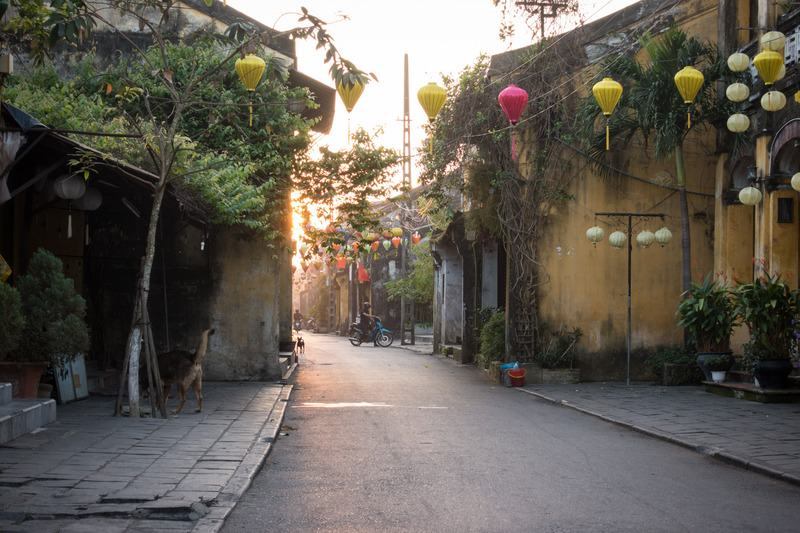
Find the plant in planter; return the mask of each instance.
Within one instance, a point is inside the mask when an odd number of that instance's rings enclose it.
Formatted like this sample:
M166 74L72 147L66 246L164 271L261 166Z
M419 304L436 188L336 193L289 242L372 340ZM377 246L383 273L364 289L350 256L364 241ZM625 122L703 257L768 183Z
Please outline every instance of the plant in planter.
M17 361L18 357L17 351L21 341L25 320L21 312L21 297L19 291L8 283L0 283L0 382L7 382L12 384L12 397L37 397L38 384L44 365L21 362Z
M787 378L792 369L791 357L797 347L796 321L800 307L800 291L791 289L782 279L779 272L769 273L762 260L760 267L761 275L749 283L740 283L734 294L737 311L750 331L749 341L745 346L745 352L754 367L754 374L763 388L785 388Z
M65 277L62 268L62 262L50 252L40 248L30 260L26 274L20 276L18 286L22 301L22 312L25 318L25 326L22 332L22 341L14 359L25 361L34 361L51 363L58 368L71 361L88 349L89 343L89 331L84 319L86 305L84 299L75 292L73 280Z
M712 381L720 383L725 381L726 373L731 367L728 354L719 354L717 355L713 355L705 359L704 363L711 373Z
M728 362L727 370L733 365L734 361L730 348L730 336L732 331L739 323L739 317L731 289L728 283L717 280L710 272L701 283L692 283L690 289L683 294L675 315L678 319L678 327L684 328L689 334L698 352L697 361L707 380L711 380L710 372L704 362L711 354L726 353Z
M7 361L18 347L20 342L25 321L21 311L21 299L18 289L7 283L0 283L0 310L2 310L0 317L0 361Z
M699 383L700 379L695 363L697 356L694 352L688 351L681 347L669 347L656 352L649 356L645 362L649 366L657 384L672 386Z

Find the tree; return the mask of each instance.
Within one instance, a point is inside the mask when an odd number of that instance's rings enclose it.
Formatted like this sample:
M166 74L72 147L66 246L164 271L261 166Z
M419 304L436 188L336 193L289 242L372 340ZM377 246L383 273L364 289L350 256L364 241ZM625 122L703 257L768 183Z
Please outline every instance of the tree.
M12 27L33 35L34 52L41 51L38 57L44 57L48 49L61 40L72 42L79 40L99 24L107 26L128 43L134 51L136 58L124 58L131 69L143 68L150 73L150 83L135 83L135 77L121 76L119 70L104 80L113 88L118 87L123 114L130 127L139 133L152 170L157 177L147 235L147 245L141 273L142 297L134 314L139 318L146 307L155 250L158 220L167 184L188 176L197 176L201 167L210 173L216 168L213 154L198 151L198 140L187 137L187 123L196 109L210 109L201 97L204 89L233 69L234 60L250 51L254 51L272 37L244 24L236 24L230 28L227 39L216 37L229 46L228 52L221 61L212 65L199 65L194 52L182 57L169 54L170 41L164 36L170 15L178 3L173 0L113 0L109 2L94 2L83 0L53 0L48 7L41 2L12 1L12 6L21 8ZM336 84L366 83L376 76L361 71L340 55L325 27L326 23L310 14L304 7L299 22L304 25L287 32L298 38L314 38L325 52L325 62L331 62L331 76ZM142 320L136 319L132 327L127 345L129 364L129 396L131 416L138 416L138 367L143 331ZM153 46L150 52L139 47L111 18L110 14L121 14L121 19L135 20L152 34ZM234 170L233 174L251 175L256 169L249 167ZM179 80L172 73L180 69L187 75ZM280 187L281 183L266 183L263 185ZM191 50L200 54L199 46Z
M386 284L389 300L399 300L403 297L408 298L417 303L432 303L434 294L434 268L433 257L430 252L430 242L426 240L421 242L413 249L413 258L410 264L410 271L406 277L388 281Z
M716 81L727 80L730 75L724 60L720 58L714 45L688 36L682 30L673 28L654 40L647 34L639 41L649 57L649 63L642 65L633 56L613 54L606 56L598 70L595 83L604 77L611 77L623 84L624 89L616 110L609 120L610 136L625 145L636 136L651 145L655 159L665 161L674 158L681 216L683 293L691 288L691 257L686 170L683 159L683 143L689 134L724 120L732 111L732 103L717 99ZM589 152L595 162L595 168L600 175L607 175L612 171L605 163L608 154L605 148L605 131L597 132L593 124L601 109L590 94L578 107L577 116L580 134L589 147ZM687 114L687 108L674 82L674 75L685 66L694 66L704 74L705 80L694 102L689 108L691 115L691 130Z

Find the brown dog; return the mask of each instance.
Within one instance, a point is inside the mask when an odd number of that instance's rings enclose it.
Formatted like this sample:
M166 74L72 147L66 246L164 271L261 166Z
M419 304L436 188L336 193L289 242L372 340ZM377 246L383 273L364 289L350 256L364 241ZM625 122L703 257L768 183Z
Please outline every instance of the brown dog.
M199 345L194 353L183 350L176 350L158 355L158 365L163 387L163 395L165 402L168 397L173 383L177 385L179 396L179 405L172 413L180 413L185 402L187 389L191 387L195 392L198 404L195 412L202 412L202 359L208 348L208 337L214 333L215 329L207 329L201 335Z

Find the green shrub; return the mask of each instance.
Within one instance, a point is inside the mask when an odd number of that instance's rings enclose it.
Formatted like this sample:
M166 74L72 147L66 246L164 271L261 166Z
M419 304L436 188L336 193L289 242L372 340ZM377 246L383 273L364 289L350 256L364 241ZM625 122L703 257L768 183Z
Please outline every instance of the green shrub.
M14 358L14 352L19 345L21 338L25 322L21 310L21 298L18 290L8 283L0 283L0 360L9 360Z
M645 364L649 365L652 372L656 379L656 383L662 383L663 379L663 363L680 364L694 364L696 359L696 354L679 347L670 347L655 353L645 360Z
M546 323L542 323L541 329L543 332L537 344L533 362L543 368L548 369L573 368L575 363L576 353L574 347L583 334L581 328L569 328L563 324L558 330L549 330Z
M483 368L488 368L491 361L503 361L505 356L505 313L502 311L497 311L490 317L481 330L480 337L480 349L476 357L476 362L483 366Z

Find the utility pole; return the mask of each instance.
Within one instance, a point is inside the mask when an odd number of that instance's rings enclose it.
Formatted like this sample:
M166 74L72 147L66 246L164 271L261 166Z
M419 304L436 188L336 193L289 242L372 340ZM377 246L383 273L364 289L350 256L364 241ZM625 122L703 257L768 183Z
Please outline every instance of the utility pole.
M400 277L405 278L408 274L408 244L411 239L411 234L406 225L406 217L410 211L411 169L410 122L408 54L404 54L404 103L403 126L403 155L402 159L403 175L403 191L404 199L400 204L400 225L403 230L403 241L400 248ZM400 334L401 344L415 344L414 319L414 303L413 298L408 298L404 294L401 298L401 330ZM410 341L406 343L406 332L410 332Z

